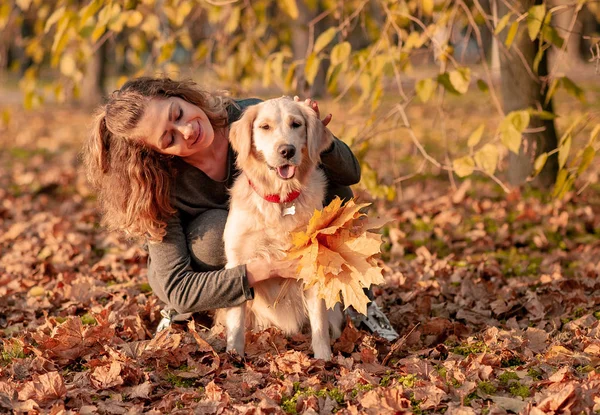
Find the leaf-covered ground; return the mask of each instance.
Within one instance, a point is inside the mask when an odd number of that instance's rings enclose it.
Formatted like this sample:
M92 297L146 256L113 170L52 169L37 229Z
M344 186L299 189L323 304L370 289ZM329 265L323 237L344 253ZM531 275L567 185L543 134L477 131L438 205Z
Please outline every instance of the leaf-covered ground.
M193 324L180 326L153 338L161 307L146 281L146 254L140 246L101 230L94 200L78 167L73 137L84 133L90 117L66 109L26 115L1 130L0 179L0 412L111 414L138 413L349 414L444 413L448 414L559 413L592 413L600 411L600 187L591 184L581 195L570 194L565 201L550 200L533 193L504 195L488 182L463 182L455 193L441 180L416 178L403 188L402 202L392 207L381 204L376 208L398 219L385 233L384 264L387 284L376 291L377 299L402 337L394 345L348 326L334 346L335 358L329 364L310 358L308 337L300 335L287 339L275 330L248 334L246 358L242 361L225 354L222 333L207 330L211 316L201 316Z

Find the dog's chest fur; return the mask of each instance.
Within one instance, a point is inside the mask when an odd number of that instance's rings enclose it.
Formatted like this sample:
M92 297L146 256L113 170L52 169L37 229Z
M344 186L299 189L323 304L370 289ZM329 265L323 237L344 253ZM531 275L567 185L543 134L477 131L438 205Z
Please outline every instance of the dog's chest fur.
M284 205L267 201L252 188L247 180L238 180L233 187L238 187L232 194L230 211L240 213L239 217L252 218L245 222L233 221L226 231L235 232L237 238L245 238L236 247L236 263L242 264L256 258L261 258L277 260L285 258L286 252L292 245L291 233L305 228L316 209L321 209L326 189L326 178L321 170L316 169L311 174L297 199L292 202L295 207L295 215L282 215ZM254 287L255 297L253 301L248 302L247 324L256 329L262 329L274 325L288 334L297 333L308 320L303 287L301 281L278 279L270 279L259 283ZM273 306L277 300L277 307ZM234 237L232 234L225 237Z

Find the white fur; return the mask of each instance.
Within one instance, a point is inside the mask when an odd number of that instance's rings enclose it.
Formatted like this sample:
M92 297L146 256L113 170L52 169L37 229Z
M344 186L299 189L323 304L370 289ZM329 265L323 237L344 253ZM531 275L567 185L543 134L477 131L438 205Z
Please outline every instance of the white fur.
M232 146L238 154L237 163L242 172L231 189L231 205L224 234L227 268L231 268L258 258L276 260L285 258L285 252L292 246L290 232L306 225L316 209L321 209L326 189L326 179L322 171L317 168L320 152L329 147L333 139L331 134L322 124L313 110L288 98L278 98L248 108L241 119L232 125L230 139ZM331 360L330 331L334 338L339 337L344 319L339 305L332 310L326 310L324 300L317 298L316 289L304 290L301 282L292 279L272 278L254 286L255 298L240 306L227 309L217 314L217 319L225 324L227 332L227 349L243 355L245 325L259 330L273 325L287 334L298 333L308 320L311 324L312 344L315 358ZM283 205L265 200L262 195L277 194L284 200L292 191L301 191L294 203L296 211L295 215L282 216ZM293 164L297 166L296 176L287 180L282 180L272 168L283 164ZM276 149L283 144L294 145L297 153L289 160L283 159Z

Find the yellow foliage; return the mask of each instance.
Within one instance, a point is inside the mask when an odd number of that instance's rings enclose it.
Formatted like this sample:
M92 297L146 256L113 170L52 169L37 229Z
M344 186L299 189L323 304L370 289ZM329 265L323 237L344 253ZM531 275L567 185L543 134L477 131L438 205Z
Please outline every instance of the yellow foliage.
M352 199L343 206L340 198L336 198L320 212L316 210L306 229L292 233L293 248L288 252L288 259L299 259L299 277L304 281L305 289L317 285L319 297L324 299L327 307L331 308L338 302L343 300L345 308L352 306L360 313L366 314L366 307L370 300L365 294L363 289L383 282L382 269L378 267L374 256L380 253L381 235L368 231L380 227L390 221L386 219L370 220L361 210L370 204L357 204Z

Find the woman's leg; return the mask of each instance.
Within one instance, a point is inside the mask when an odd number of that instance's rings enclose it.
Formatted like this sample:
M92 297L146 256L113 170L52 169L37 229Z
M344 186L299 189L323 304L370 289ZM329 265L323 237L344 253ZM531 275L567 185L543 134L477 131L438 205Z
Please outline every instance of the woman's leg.
M192 263L193 269L198 272L222 269L226 263L223 238L224 230L228 215L228 211L221 209L213 209L206 211L190 222L185 230Z
M227 219L228 211L221 209L211 209L201 214L188 224L184 230L186 234L187 242L191 260L192 269L197 272L213 271L224 268L226 261L224 250L223 236L225 224ZM172 322L182 322L187 320L193 315L190 313L178 314L173 310L165 308L161 313L164 317L157 330L157 332L167 327Z

